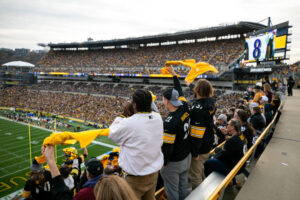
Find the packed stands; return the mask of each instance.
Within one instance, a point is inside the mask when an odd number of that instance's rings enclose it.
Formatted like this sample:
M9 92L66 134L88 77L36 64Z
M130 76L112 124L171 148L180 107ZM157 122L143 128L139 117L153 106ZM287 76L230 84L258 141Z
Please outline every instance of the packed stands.
M30 109L38 111L52 113L91 121L96 122L102 124L110 124L115 117L119 115L121 110L121 106L125 100L125 99L115 97L111 98L107 97L97 97L88 95L84 95L63 93L43 92L28 90L25 88L15 88L17 87L8 89L1 93L1 97L3 97L1 103L2 106L22 108Z
M145 74L160 73L160 68L164 65L167 60L174 60L195 59L197 62L202 61L208 62L222 71L222 68L228 65L242 53L244 48L242 39L232 39L228 40L220 40L208 42L199 42L195 43L174 45L150 47L141 47L137 49L122 48L118 49L87 50L75 51L51 51L39 62L34 70L36 72L59 72L104 73L141 73ZM188 72L186 68L180 68L177 74L185 74Z
M43 81L41 83L26 87L11 87L1 91L0 96L3 97L3 101L1 101L0 106L21 108L63 115L64 116L72 117L108 125L112 122L114 118L120 114L122 105L133 93L136 89L146 89L151 91L156 95L158 108L163 116L166 116L166 111L163 107L161 100L162 100L162 92L167 87L161 86L155 86L133 85L130 87L124 84L116 84L106 83L102 84L81 82L73 82ZM223 108L232 106L229 96L236 99L239 99L232 94L227 97L225 97L226 101L221 98L224 91L216 90L214 95L219 98L218 105ZM185 88L184 92L189 100L193 99L191 92L189 88Z

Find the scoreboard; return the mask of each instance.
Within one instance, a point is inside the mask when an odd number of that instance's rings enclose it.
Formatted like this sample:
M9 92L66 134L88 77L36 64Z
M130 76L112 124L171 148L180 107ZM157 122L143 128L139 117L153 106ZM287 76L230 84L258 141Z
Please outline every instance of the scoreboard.
M245 57L245 62L271 61L282 60L286 59L286 55L288 39L289 33L288 35L288 30L290 27L287 22L280 24L257 31L258 32L251 33L246 36L245 45L246 54Z

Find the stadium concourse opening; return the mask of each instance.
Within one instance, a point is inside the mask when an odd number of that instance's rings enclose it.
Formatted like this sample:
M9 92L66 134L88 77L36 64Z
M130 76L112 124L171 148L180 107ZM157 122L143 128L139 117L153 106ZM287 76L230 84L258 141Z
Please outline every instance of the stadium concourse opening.
M188 199L233 199L240 188L256 163L272 135L284 104L286 87L283 83L291 72L288 66L279 65L272 67L278 69L259 74L244 66L242 62L245 58L246 49L245 44L247 33L258 32L270 28L258 23L246 22L237 23L174 33L123 39L74 43L40 44L51 47L49 53L43 57L29 73L36 78L27 84L5 84L6 72L1 73L0 108L0 153L0 198L9 199L16 195L34 195L37 188L45 188L38 186L28 187L28 182L36 176L31 171L41 163L47 164L34 157L40 155L40 147L53 130L75 132L86 131L90 133L118 125L121 120L129 123L130 119L137 117L139 123L131 123L137 130L145 118L156 121L155 127L147 131L160 134L161 138L146 147L159 146L155 151L162 155L160 141L166 149L176 143L175 131L180 129L173 124L182 124L172 121L172 131L167 132L166 123L171 121L173 115L182 121L189 121L183 124L184 138L193 138L193 160L206 166L206 179L195 186ZM122 148L123 142L131 141L111 134L113 141L105 136L99 137L87 146L88 153L77 143L72 145L78 152L78 156L66 156L63 145L57 145L56 164L66 164L72 170L76 169L86 177L75 185L78 194L86 191L84 182L94 186L102 174L117 174L126 178L131 188L137 187L132 180L148 177L142 183L153 179L152 184L157 182L156 199L165 199L172 194L166 187L166 175L157 179L158 173L164 162L166 166L174 161L178 164L177 160L163 160L162 156L150 157L156 166L161 165L151 177L131 169L126 164L138 160L138 156L133 156L125 162L121 156L123 166L118 166L119 150L114 148L119 144ZM166 69L172 75L162 76L161 71L167 61L190 59L206 62L216 67L220 73L216 74L207 72L197 77L195 90L192 85L184 81L190 69L181 65ZM226 170L221 176L217 174L217 166L209 175L207 162L222 163ZM81 153L88 158L97 157L86 163L87 172L76 165ZM225 150L230 146L233 139L241 145L228 156ZM202 144L203 141L209 143L206 152L194 152L198 149L194 144ZM53 177L58 178L52 174L57 171L48 155L47 160ZM89 171L89 164L99 167L100 161L104 170ZM181 117L174 114L181 105L185 106ZM210 187L210 193L204 193L212 179L215 188ZM201 116L193 115L194 110L200 108ZM16 71L16 76L10 75L10 79L21 78ZM236 74L242 67L247 73ZM49 167L41 172L49 174ZM47 147L43 153L50 151L52 147ZM144 163L136 162L133 167L141 165ZM135 150L145 150L135 145ZM230 162L232 157L237 158L234 163ZM122 131L133 131L131 127ZM252 79L247 82L239 79ZM235 87L236 83L244 87ZM155 192L151 187L151 196ZM246 75L255 74L254 78ZM72 180L79 180L74 175ZM88 195L93 195L93 188ZM145 162L150 158L142 158ZM202 176L203 171L196 174ZM128 168L122 171L120 167ZM208 102L202 104L203 99ZM163 152L167 158L165 148ZM234 192L229 191L234 187ZM148 91L152 91L152 97ZM206 88L207 94L203 93Z

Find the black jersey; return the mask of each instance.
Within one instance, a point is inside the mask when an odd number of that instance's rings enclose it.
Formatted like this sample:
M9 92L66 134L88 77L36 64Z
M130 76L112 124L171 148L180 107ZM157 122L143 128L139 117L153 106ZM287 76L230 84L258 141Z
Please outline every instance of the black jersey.
M175 112L171 112L165 120L164 123L164 127L163 142L162 151L164 155L164 166L170 161L180 161L184 159L189 155L190 151L190 121L188 104L183 96L183 93L177 76L173 76L174 84L174 88L178 91L179 95L179 99L183 105L178 108Z
M209 153L212 148L213 148L214 138L214 129L213 118L215 111L215 99L213 98L206 98L204 99L199 99L194 102L191 107L190 112L191 124L190 122L191 129L190 127L191 137L191 152L193 157L197 157L199 153L200 154L204 154Z
M226 140L226 141L221 151L218 152L215 156L215 158L222 161L228 166L232 169L239 161L244 155L246 152L247 147L246 146L246 142L245 138L243 134L239 134L241 135L237 135L233 136Z
M32 199L40 199L51 200L52 198L51 184L51 180L52 180L50 172L49 172L45 170L42 172L45 179L46 180L42 183L38 182L40 181L35 181L31 178L28 179L25 184L24 188L23 197L29 197Z

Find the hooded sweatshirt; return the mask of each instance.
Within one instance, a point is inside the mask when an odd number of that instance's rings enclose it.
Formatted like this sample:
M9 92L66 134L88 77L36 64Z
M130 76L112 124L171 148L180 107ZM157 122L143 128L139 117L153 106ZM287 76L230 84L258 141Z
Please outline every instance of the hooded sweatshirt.
M93 193L94 187L98 181L103 175L102 174L98 176L90 180L89 180L84 184L82 189L77 193L76 194L74 198L74 200L95 200L94 191Z

